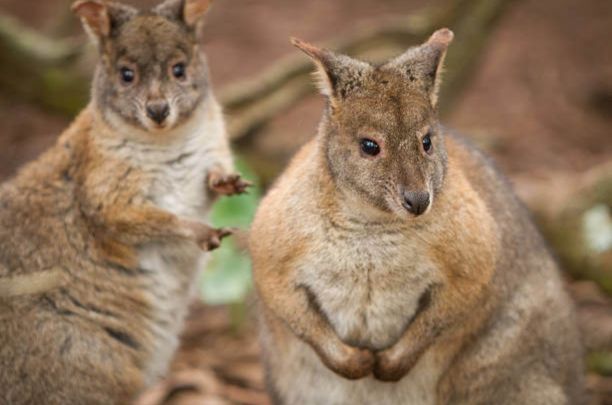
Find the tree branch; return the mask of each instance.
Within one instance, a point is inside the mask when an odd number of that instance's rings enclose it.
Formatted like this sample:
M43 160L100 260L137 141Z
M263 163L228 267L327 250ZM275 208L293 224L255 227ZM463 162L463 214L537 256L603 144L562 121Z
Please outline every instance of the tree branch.
M423 41L436 29L445 26L451 27L456 33L456 41L450 49L447 61L450 67L442 97L443 108L451 104L454 97L461 91L482 49L485 45L493 24L512 0L461 0L449 2L444 8L429 11L410 17L399 18L357 28L352 32L326 44L331 49L375 62L380 62L403 51L407 47ZM7 17L0 16L0 89L14 96L67 115L74 115L87 101L89 90L89 79L82 66L86 47L76 44L72 41L53 41ZM272 65L260 74L222 89L220 99L228 114L230 135L233 140L247 138L273 118L290 108L315 90L309 74L312 70L311 62L297 52Z
M12 18L5 16L0 16L0 89L13 96L65 114L72 115L85 105L88 97L89 81L88 76L80 71L79 60L83 53L83 47L72 41L58 41L52 40L24 26Z

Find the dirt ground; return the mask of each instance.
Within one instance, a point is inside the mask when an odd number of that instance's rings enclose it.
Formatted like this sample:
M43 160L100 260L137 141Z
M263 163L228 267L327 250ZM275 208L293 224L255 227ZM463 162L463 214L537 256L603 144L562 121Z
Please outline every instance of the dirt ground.
M612 2L608 0L515 0L492 33L487 49L466 88L444 120L447 125L470 137L490 152L500 167L511 179L542 178L553 172L559 174L581 172L612 159ZM331 38L355 25L399 14L408 14L424 6L438 3L421 0L313 0L306 2L282 0L217 0L209 18L205 43L216 88L257 73L281 56L295 51L286 39L293 35L315 42ZM239 331L232 329L226 308L205 308L197 306L192 316L175 368L185 371L160 390L159 397L172 392L170 403L188 403L195 398L223 398L233 403L267 404L253 327L249 324ZM0 179L10 176L20 164L31 159L50 145L69 121L0 93ZM272 158L285 160L314 134L323 104L321 97L313 96L275 121L259 135L255 147L262 149ZM60 24L56 21L66 20L68 0L0 0L0 12L8 13L47 33L80 33L77 24ZM600 403L612 403L612 384L598 377L591 377L589 384L601 393ZM140 0L132 3L150 6L154 1ZM145 403L158 403L153 397Z

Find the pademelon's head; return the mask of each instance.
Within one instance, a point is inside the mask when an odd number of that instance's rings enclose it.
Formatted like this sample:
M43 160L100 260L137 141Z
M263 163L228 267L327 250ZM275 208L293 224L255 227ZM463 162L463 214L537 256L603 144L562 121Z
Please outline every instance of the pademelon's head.
M449 29L439 29L422 45L409 49L402 55L384 64L376 66L294 39L293 44L311 57L317 66L321 92L328 98L328 106L321 128L327 164L337 186L356 194L380 210L404 217L418 216L427 212L434 202L443 182L447 158L437 114L437 103L441 69L447 48L454 36Z
M201 25L211 0L168 0L151 10L141 11L123 4L101 0L79 0L73 6L73 11L80 17L86 30L99 48L100 59L95 74L92 96L96 107L107 122L115 126L127 126L160 136L185 122L208 95L209 83L207 63L201 47Z

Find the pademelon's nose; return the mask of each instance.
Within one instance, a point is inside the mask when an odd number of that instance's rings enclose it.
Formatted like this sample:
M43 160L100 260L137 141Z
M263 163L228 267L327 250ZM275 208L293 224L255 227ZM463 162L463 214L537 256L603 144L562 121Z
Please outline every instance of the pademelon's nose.
M164 101L155 101L147 103L146 110L147 116L158 124L162 124L168 116L170 112L170 109L168 103Z
M430 203L430 196L428 192L416 191L403 191L403 204L404 208L415 215L420 215L424 213L427 209Z

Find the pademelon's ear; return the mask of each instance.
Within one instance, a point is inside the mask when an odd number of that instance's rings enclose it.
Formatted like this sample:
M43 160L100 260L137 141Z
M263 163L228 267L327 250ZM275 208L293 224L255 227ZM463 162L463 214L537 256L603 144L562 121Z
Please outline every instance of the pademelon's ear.
M340 99L345 98L352 91L356 89L365 75L372 70L372 66L367 63L353 59L347 56L335 53L323 48L319 48L302 40L295 38L291 39L292 44L302 51L312 59L317 67L318 86L321 92L328 97Z
M125 22L137 14L137 10L129 6L117 3L100 0L79 0L73 4L72 10L81 20L85 29L96 42L111 35L113 29Z
M427 94L433 107L437 107L438 99L438 94L441 82L441 72L448 47L452 41L454 36L453 32L446 28L436 30L426 42L419 46L410 48L403 54L385 65L392 68L398 69L407 77L409 81L422 88Z
M189 27L193 28L198 26L198 25L206 14L213 0L167 0L154 9L156 13L165 17L182 21Z

